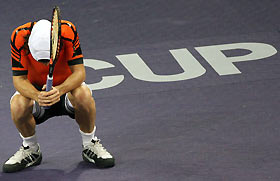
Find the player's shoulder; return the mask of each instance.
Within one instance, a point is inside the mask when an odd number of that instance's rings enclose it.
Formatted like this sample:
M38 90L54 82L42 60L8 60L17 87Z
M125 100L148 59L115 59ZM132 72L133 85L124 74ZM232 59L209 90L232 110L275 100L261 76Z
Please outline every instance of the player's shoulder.
M70 22L72 21L65 20L61 20L61 24L62 28L72 28L76 29L76 28L74 24L75 23Z
M76 26L71 22L67 20L61 20L61 36L65 39L69 39L73 40L77 34Z
M29 22L19 26L12 31L11 39L11 43L14 47L15 48L20 48L25 43L26 39L27 36L30 35L32 28L34 24L34 22Z
M34 24L34 22L29 22L24 24L19 26L12 31L12 35L11 36L12 38L18 36L25 36L29 34L30 34L32 28Z

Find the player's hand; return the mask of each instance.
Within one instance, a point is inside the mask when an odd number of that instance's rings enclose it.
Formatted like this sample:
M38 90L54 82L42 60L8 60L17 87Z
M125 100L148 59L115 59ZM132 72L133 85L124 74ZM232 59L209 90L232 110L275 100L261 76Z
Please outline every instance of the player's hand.
M42 89L42 90L38 96L38 102L40 106L50 106L60 101L60 94L58 89L54 87L53 86L51 90L47 92L45 91L46 87L46 85L44 85Z

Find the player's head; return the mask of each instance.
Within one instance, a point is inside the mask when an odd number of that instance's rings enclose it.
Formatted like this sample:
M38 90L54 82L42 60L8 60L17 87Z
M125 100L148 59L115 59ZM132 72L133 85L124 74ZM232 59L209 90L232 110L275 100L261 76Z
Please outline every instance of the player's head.
M34 59L43 63L50 59L50 38L51 26L51 22L47 20L41 19L43 20L40 20L33 26L28 42L29 49Z

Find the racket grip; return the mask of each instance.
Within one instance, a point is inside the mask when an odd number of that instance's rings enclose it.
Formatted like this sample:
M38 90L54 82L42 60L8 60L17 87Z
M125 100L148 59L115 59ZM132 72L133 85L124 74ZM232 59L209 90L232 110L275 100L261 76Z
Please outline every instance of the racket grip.
M52 89L53 81L53 77L50 77L48 74L47 79L46 86L46 90L47 92L51 90ZM48 109L51 107L49 106L44 106L44 109Z
M47 79L46 86L46 90L47 92L51 90L52 89L53 81L53 77L50 77L48 74Z

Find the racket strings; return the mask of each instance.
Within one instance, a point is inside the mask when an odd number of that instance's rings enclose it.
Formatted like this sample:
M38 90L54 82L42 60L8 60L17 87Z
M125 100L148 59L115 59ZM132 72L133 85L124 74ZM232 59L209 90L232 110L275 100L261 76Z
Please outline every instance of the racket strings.
M53 15L52 25L51 38L51 44L52 42L51 50L52 54L51 52L51 62L52 60L51 64L57 57L59 45L59 16L57 11L55 11Z

